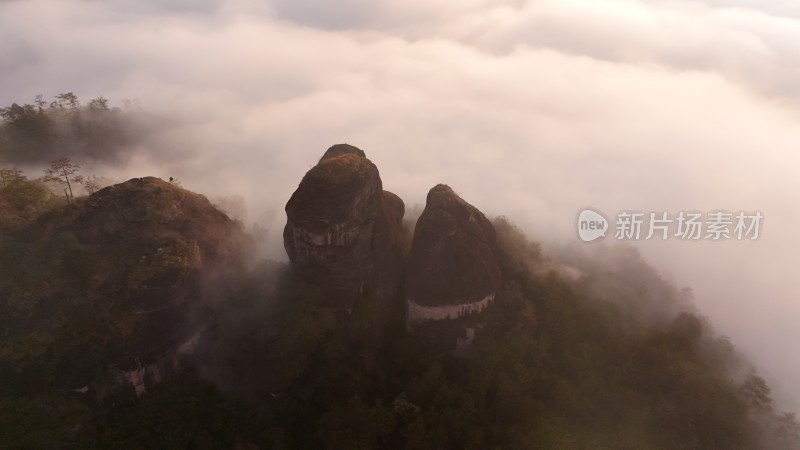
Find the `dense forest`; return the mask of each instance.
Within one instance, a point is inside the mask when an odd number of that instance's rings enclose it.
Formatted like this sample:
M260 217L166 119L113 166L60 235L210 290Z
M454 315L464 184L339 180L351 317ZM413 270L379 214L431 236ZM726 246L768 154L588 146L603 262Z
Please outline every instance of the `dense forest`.
M768 386L751 365L693 309L691 292L668 283L630 247L578 246L547 255L506 218L495 218L504 287L467 355L443 354L406 332L402 310L393 310L380 332L365 332L372 318L367 307L346 317L322 304L319 290L302 279L285 263L255 258L253 240L242 225L214 215L204 198L172 183L103 188L97 177L81 177L79 165L84 158L114 161L121 149L133 145L137 122L99 97L83 107L73 94L61 94L53 101L3 107L0 129L0 404L0 446L7 448L127 448L530 449L800 449L800 427L793 415L775 409ZM201 298L166 326L189 330L202 323L203 337L175 373L141 395L119 387L113 374L122 355L138 345L139 328L151 326L127 306L146 284L162 281L189 280L203 285L198 291L187 281L186 298ZM196 253L211 248L225 262L214 268L198 261ZM18 164L43 166L42 177L16 168ZM185 214L173 218L173 204L183 205ZM113 200L115 218L103 206ZM91 379L85 390L74 381Z

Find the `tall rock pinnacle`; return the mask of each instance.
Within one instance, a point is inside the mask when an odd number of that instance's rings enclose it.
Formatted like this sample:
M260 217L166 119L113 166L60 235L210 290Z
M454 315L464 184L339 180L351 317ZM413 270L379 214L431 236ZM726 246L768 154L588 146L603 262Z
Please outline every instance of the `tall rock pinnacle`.
M501 272L498 260L498 250L493 226L481 212L458 196L449 186L439 184L429 191L425 208L417 223L408 263L406 285L407 309L407 324L411 329L420 322L459 318L485 309L494 299L501 285Z
M306 173L299 186L286 205L287 224L284 230L284 245L293 266L311 282L321 287L325 293L328 306L350 310L359 296L368 291L385 295L384 291L397 292L402 284L402 266L401 241L404 204L397 196L383 190L377 167L368 159L363 151L351 145L339 144L328 149L318 163Z

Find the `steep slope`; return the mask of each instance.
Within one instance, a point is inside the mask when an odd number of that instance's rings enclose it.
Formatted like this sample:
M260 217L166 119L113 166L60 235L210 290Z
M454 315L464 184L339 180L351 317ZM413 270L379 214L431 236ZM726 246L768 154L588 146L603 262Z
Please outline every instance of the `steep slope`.
M190 352L203 325L191 321L203 295L204 282L215 269L238 258L239 226L211 205L205 197L182 189L156 178L135 178L102 190L73 204L54 208L26 227L13 230L1 238L3 272L0 276L0 302L5 313L2 319L5 338L0 345L0 369L6 383L4 388L35 391L52 386L96 393L113 388L114 380L131 384L139 394L148 385L171 375L178 367L175 353ZM97 367L108 367L99 373Z
M401 235L404 204L397 196L383 190L378 170L361 149L345 144L330 147L316 166L309 170L286 205L287 223L284 232L284 244L292 265L310 281L324 289L328 306L348 310L352 309L357 298L368 291L380 293L383 297L397 293L402 276Z
M435 320L452 319L484 310L494 299L503 283L498 258L498 250L493 226L479 210L462 199L447 185L437 185L429 191L425 208L417 223L408 263L406 290L408 314L407 321L410 329L420 322Z
M752 366L691 307L691 294L663 278L631 248L578 245L549 258L506 219L489 220L444 185L433 188L415 234L405 280L400 252L403 201L382 189L377 171L361 151L347 145L332 147L301 184L290 202L285 242L293 263L240 264L239 227L202 197L153 178L134 179L64 206L37 185L0 188L0 218L14 218L0 225L0 444L9 448L377 448L708 449L793 450L800 448L800 427L792 414L780 412L772 401L769 387ZM399 310L390 322L386 310L406 305L413 336L403 331ZM234 273L217 280L228 268Z

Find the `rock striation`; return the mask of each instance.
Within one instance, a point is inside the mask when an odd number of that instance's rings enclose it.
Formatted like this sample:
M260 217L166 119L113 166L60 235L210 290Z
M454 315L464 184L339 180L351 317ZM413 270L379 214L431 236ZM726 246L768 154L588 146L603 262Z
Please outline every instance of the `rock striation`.
M476 332L488 316L482 313L494 302L502 284L499 252L493 226L479 210L465 201L446 185L437 185L428 192L425 208L417 223L408 259L403 254L404 234L402 224L404 205L401 199L383 189L378 170L360 149L346 144L330 147L315 166L309 170L286 205L287 224L284 230L284 245L294 269L324 293L327 306L346 311L365 320L370 325L358 325L359 330L384 327L389 317L396 317L398 329L405 322L406 329L443 352L465 352ZM359 309L360 298L368 305Z
M402 219L405 206L399 197L383 189L378 169L361 150L345 143L330 147L316 165L308 171L286 205L287 221L284 231L284 245L292 265L310 282L321 287L325 293L327 306L350 311L357 299L368 290L385 296L398 291L402 284Z
M498 258L499 254L494 229L491 223L479 210L462 199L449 186L440 184L431 189L428 194L425 208L417 223L407 266L406 290L407 312L407 327L412 331L418 323L459 318L483 311L493 302L502 284L502 276Z

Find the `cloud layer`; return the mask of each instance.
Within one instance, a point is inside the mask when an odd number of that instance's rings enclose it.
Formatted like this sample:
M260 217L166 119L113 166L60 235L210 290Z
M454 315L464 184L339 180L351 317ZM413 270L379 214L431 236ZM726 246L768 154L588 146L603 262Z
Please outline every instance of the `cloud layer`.
M800 11L792 2L781 1L481 0L457 1L277 0L267 3L245 0L168 1L32 1L0 1L0 100L4 103L31 101L35 95L72 91L85 99L104 94L114 103L136 98L147 111L177 118L177 123L148 140L148 151L134 154L128 167L104 169L109 177L176 176L189 188L215 196L244 195L252 219L269 226L278 253L284 204L304 173L331 143L347 142L361 147L380 168L384 184L411 205L423 202L429 187L444 181L486 213L508 215L535 239L558 243L576 240L573 220L580 207L592 206L602 211L761 210L767 219L757 242L689 243L672 240L638 245L654 264L694 290L699 307L791 397L800 398L800 360L791 345L800 341L800 289L794 280L800 218L796 209L800 130Z

